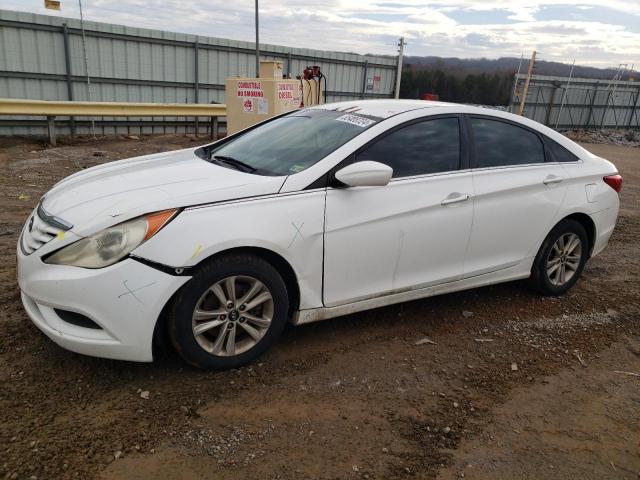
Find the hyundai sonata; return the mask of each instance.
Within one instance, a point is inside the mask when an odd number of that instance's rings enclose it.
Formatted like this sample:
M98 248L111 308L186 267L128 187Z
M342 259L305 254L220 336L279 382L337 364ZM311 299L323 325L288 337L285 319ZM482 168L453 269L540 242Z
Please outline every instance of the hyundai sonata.
M25 224L18 245L18 274L23 304L32 322L56 343L74 352L123 360L152 361L155 343L167 338L186 362L204 368L233 368L253 360L274 343L287 322L302 324L386 305L501 282L524 279L544 295L561 295L576 283L587 260L604 249L617 221L621 178L613 164L594 155L558 133L528 119L499 111L439 102L375 100L338 103L298 110L272 119L206 146L118 161L78 172L55 185L42 199Z

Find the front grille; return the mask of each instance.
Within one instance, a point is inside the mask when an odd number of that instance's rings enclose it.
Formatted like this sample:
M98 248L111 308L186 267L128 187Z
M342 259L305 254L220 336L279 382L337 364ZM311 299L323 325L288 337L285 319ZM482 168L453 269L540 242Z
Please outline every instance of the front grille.
M20 240L20 244L24 254L28 255L32 253L48 242L60 233L71 229L73 225L47 212L42 205L45 198L43 198L28 220L22 236Z
M28 220L26 228L24 230L21 241L23 252L28 255L35 251L55 237L61 230L47 223L40 218L36 209Z

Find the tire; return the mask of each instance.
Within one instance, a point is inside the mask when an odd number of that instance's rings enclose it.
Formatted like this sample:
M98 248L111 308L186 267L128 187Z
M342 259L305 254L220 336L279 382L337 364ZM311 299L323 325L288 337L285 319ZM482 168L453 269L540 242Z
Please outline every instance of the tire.
M545 239L536 256L532 269L532 273L529 280L530 286L542 294L549 296L558 296L564 294L578 281L588 257L589 247L589 242L587 234L583 226L577 221L570 219L565 219L558 223L552 230ZM562 275L564 267L564 278ZM579 244L574 243L579 240Z
M240 367L255 360L278 339L288 319L289 300L285 283L276 269L262 258L246 254L235 254L214 259L199 268L193 278L182 287L173 300L168 317L168 333L174 348L185 361L198 368L222 370ZM234 298L233 306L228 302Z

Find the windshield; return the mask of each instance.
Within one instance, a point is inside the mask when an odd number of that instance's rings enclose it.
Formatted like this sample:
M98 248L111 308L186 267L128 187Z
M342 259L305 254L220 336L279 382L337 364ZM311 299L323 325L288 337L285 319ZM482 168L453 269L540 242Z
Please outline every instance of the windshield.
M260 126L218 147L213 146L209 152L211 161L227 167L257 174L276 176L295 174L308 168L380 120L380 118L330 110L314 109L303 109Z

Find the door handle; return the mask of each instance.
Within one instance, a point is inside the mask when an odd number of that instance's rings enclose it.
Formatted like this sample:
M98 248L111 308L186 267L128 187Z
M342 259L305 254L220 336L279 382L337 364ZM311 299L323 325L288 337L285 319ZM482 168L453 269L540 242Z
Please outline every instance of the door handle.
M564 179L563 177L554 175L549 175L543 180L543 184L546 185L556 184L561 183Z
M470 199L471 195L469 194L462 194L457 192L453 192L455 193L452 193L447 197L441 201L441 205L443 205L443 206L452 204L466 201Z

